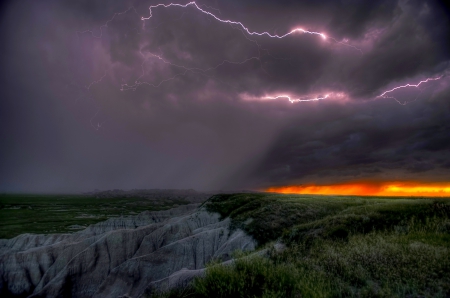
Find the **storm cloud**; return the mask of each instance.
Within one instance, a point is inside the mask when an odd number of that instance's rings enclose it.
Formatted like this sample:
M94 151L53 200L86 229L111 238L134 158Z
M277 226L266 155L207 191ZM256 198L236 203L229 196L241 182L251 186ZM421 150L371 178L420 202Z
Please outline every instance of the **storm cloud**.
M1 5L0 32L0 122L0 191L47 192L119 188L195 188L201 190L236 189L240 188L259 189L276 185L341 182L368 179L399 180L448 181L450 176L450 21L448 8L440 1L270 1L197 1L196 5L163 7L170 1L92 1L18 0ZM296 28L304 29L282 38L268 36L282 36ZM418 85L385 92L405 84ZM219 20L240 21L242 25L224 22ZM267 35L248 34L253 31Z

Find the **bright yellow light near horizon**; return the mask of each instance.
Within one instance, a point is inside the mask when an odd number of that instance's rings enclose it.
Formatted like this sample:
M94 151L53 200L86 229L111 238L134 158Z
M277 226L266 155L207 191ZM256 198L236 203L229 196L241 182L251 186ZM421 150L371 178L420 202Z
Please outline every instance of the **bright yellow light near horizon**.
M437 183L410 181L394 181L390 182L386 181L358 181L356 182L351 182L321 185L316 185L312 184L306 185L294 185L288 186L270 187L264 190L265 192L304 194L331 195L348 195L371 196L407 196L430 197L450 197L450 182L443 182Z
M409 185L405 186L399 185L387 185L384 191L390 193L406 193L419 194L417 195L424 194L440 194L448 196L450 196L450 185L442 185L438 186L430 185L419 185L415 186Z

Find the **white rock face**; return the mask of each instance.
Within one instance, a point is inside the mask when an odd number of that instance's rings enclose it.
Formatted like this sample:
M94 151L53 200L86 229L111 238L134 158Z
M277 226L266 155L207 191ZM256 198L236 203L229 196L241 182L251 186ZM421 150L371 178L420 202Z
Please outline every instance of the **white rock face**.
M220 221L218 214L207 212L197 204L191 204L164 211L152 212L147 211L133 217L115 218L90 226L86 229L73 234L40 235L24 234L9 240L0 240L0 297L121 297L125 295L131 297L138 297L152 289L167 289L187 284L194 277L202 274L206 263L213 258L219 258L226 262L234 250L253 250L257 243L242 231L238 230L230 234L228 229L229 219Z

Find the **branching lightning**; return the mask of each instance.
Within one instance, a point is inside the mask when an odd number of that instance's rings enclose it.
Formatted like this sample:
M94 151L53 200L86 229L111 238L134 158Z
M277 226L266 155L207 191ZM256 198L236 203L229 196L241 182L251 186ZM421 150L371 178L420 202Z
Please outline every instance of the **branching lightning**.
M106 76L107 75L107 71L105 71L104 75L97 80L93 81L87 86L86 85L86 89L91 90L89 89L93 86L92 85L100 83Z
M377 98L388 98L393 99L398 103L402 105L405 105L409 102L400 102L396 97L389 95L391 93L397 90L411 87L418 88L423 84L432 81L436 81L441 79L446 75L441 75L437 77L433 77L422 80L416 84L408 84L397 86L389 90L385 91L376 97ZM417 99L418 96L413 100L413 101ZM420 94L423 90L420 90Z
M199 11L214 18L215 19L220 22L239 26L242 29L249 35L266 36L272 38L276 38L281 39L298 32L314 35L319 35L323 40L330 39L342 45L354 48L362 53L362 50L352 45L345 43L337 41L335 38L329 37L325 34L321 32L312 31L306 30L302 28L296 28L282 35L275 34L271 34L266 31L262 32L258 32L252 31L241 22L237 21L227 20L220 18L214 14L203 9L196 4L196 2L190 2L186 4L169 3L171 4L161 4L153 5L149 7L149 17L141 17L142 21L149 20L152 16L152 9L160 7L168 8L173 6L174 7L180 7L185 8L189 6L193 6Z
M442 74L441 76L434 78L428 78L425 80L423 80L416 84L409 84L398 86L384 92L378 96L376 97L384 97L386 94L402 88L411 87L418 87L422 84L427 82L432 81L440 80L443 76Z

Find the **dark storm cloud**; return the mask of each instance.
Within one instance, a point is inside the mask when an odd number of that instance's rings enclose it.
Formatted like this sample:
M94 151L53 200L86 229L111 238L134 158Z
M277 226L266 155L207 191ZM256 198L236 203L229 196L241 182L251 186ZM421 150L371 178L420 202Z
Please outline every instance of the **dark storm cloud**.
M252 31L282 35L297 27L328 35L326 40L315 34L296 33L282 39L249 35L238 25L224 24L192 7L153 8L151 19L142 22L141 17L149 17L149 5L157 5L156 1L24 1L12 1L2 7L1 32L1 134L2 140L0 181L2 191L35 191L89 190L95 188L193 187L207 189L234 187L263 187L267 185L378 177L389 179L443 179L449 168L449 92L448 83L450 44L448 11L442 3L434 1L198 1L199 6L223 19L240 21ZM379 94L400 84L415 83L426 78L441 76L442 80L431 81L419 89L400 90L388 95L396 98L376 98ZM274 97L281 94L303 99L329 95L327 100L289 104L287 98L268 100L261 97Z
M426 102L426 107L422 104L411 104L404 106L389 102L373 102L357 107L352 110L337 106L330 110L321 111L322 115L315 115L320 121L313 119L308 123L298 121L294 129L286 130L276 142L257 172L263 174L264 179L273 183L286 184L301 180L311 182L319 181L334 182L341 180L386 179L403 179L448 180L448 173L443 169L448 167L450 144L450 106L448 101L450 90L447 86L445 91ZM414 177L413 173L421 173Z

